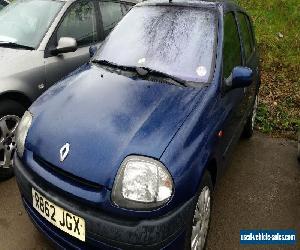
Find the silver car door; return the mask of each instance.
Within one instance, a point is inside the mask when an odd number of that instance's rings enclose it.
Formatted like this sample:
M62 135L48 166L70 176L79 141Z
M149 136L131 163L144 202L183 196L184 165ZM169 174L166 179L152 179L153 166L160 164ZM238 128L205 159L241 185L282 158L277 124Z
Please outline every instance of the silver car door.
M45 60L46 82L48 86L51 85L64 77L80 66L89 61L90 57L89 53L89 49L92 45L96 45L100 40L100 35L98 31L99 29L96 16L97 9L94 1L83 1L81 2L76 2L69 7L67 11L55 32L53 34L45 51ZM56 48L58 41L61 37L71 37L76 39L78 48L75 52L71 52L57 55L58 56L51 55L51 48Z

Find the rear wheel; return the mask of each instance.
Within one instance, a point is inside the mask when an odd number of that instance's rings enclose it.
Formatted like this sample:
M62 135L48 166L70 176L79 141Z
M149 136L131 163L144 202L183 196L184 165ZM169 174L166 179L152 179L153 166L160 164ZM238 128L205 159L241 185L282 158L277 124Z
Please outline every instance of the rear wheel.
M247 121L244 128L242 136L245 138L251 138L253 134L254 130L255 122L257 112L258 102L259 104L258 95L256 95L254 103L251 114L250 115L247 119Z
M13 156L15 152L16 148L16 129L20 121L20 119L24 113L26 109L20 104L15 101L11 100L4 100L0 102L0 180L4 180L13 177Z
M198 194L198 198L195 202L193 209L190 214L188 230L186 237L186 249L197 250L201 250L205 248L206 244L206 240L209 229L210 219L212 200L212 194L213 186L212 182L211 177L208 171L206 171L202 179L199 189Z

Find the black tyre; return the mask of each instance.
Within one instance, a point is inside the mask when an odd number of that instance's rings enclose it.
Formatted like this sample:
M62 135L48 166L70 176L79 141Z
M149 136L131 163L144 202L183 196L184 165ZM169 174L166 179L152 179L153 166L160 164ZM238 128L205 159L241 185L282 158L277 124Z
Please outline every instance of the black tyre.
M244 127L242 135L243 138L248 138L248 139L252 137L254 130L256 116L258 104L259 100L258 101L258 96L256 95L252 110L251 114L250 115L247 119L247 121Z
M17 102L13 100L2 100L0 103L0 181L2 181L11 178L13 175L13 156L16 149L16 145L15 134L17 126L21 118L26 110L22 105Z
M210 222L211 209L212 205L212 196L213 186L211 177L208 171L206 171L203 176L197 195L198 199L195 199L193 207L188 217L188 228L185 241L185 249L200 250L205 249L206 243L206 239L208 234Z

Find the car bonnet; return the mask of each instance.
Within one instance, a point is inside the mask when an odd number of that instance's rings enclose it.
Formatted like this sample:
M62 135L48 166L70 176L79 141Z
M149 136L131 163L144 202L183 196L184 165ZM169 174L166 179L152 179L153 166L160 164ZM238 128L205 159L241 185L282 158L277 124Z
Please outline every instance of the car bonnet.
M141 155L153 157L158 159L195 105L195 97L204 94L205 89L185 87L180 87L164 83L158 83L141 80L135 80L131 78L104 70L95 66L87 66L45 92L33 105L30 109L34 117L26 142L26 149L56 167L81 178L111 188L116 174L123 159L128 155ZM70 146L68 156L61 163L60 158L60 151L67 142Z

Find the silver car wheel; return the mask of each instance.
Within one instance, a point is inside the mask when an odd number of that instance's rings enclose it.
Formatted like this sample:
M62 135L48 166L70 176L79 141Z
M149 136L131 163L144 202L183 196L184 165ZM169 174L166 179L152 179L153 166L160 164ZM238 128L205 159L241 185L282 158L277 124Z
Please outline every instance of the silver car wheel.
M8 115L1 118L0 119L0 168L5 168L7 169L13 166L13 156L16 149L16 130L18 125L20 121L20 117L13 115Z
M194 213L191 241L191 249L194 250L202 250L204 247L208 230L210 217L211 203L210 191L209 187L205 186L202 190L197 202L196 207Z
M257 113L258 101L258 96L255 97L255 101L254 103L252 115L251 120L251 125L252 129L254 129L255 121Z

